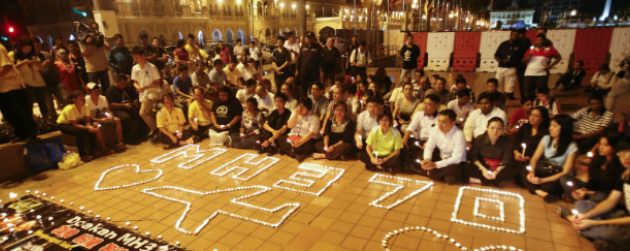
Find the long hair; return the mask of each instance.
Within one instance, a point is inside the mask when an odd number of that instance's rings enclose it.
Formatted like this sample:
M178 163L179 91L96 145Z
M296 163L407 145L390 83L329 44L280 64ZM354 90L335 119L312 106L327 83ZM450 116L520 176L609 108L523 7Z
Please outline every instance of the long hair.
M30 37L24 36L23 36L16 42L15 53L15 61L27 59L31 59L35 54L34 42L33 41ZM21 49L26 46L31 46L32 50L28 54L24 54Z
M619 153L623 151L627 151L630 150L630 138L628 137L625 138L619 142L615 150ZM625 181L630 181L630 168L624 166L624 171L622 174L622 179Z
M549 128L551 120L549 116L549 112L547 108L540 106L536 107L534 107L530 112L535 110L539 112L540 112L542 121L538 128L539 135L544 135L548 133ZM532 127L530 127L530 131L527 133L530 135L532 134L531 129L532 131Z
M561 128L557 147L556 152L552 157L556 157L564 155L570 144L573 143L573 126L574 120L571 116L564 114L560 114L555 116L552 120L559 124ZM548 147L553 147L553 141L555 140L550 140Z

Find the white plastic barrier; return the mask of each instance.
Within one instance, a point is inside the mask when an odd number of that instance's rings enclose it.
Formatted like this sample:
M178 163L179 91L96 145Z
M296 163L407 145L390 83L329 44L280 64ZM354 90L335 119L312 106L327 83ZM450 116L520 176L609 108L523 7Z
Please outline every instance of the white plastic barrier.
M486 32L482 32L480 44L480 65L477 69L478 72L496 72L498 65L494 58L494 54L501 43L509 39L510 31L488 31Z
M609 51L611 56L611 60L610 65L611 70L615 72L619 70L619 67L615 65L615 59L618 58L623 50L630 47L630 27L626 27L622 28L615 28L613 32L611 43Z
M569 64L571 55L573 51L576 34L576 29L564 29L560 30L549 30L548 34L548 38L553 42L555 49L559 52L563 59L553 68L550 71L551 74L561 73L565 73L571 67Z
M449 67L449 60L454 48L455 32L432 32L428 34L427 45L428 61L428 69L435 71L447 71Z

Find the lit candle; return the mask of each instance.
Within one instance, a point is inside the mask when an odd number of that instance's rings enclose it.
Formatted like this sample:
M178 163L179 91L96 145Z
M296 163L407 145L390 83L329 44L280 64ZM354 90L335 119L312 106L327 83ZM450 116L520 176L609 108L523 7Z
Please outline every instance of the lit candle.
M417 140L415 143L416 146L420 147L420 144Z
M194 118L194 121L195 125L198 125L198 118Z
M324 150L327 151L328 149L328 147L324 147Z
M529 164L527 167L526 165L526 170L530 172L533 170L531 166Z
M567 186L571 187L572 191L575 192L574 185L575 184L571 181L568 181L566 182Z
M111 118L111 114L110 114L107 112L104 113L107 118Z
M587 154L588 159L589 158L593 158L594 154L593 153L589 151Z
M11 201L14 201L18 196L18 194L13 192L10 192L9 197Z
M579 214L578 210L576 209L572 209L571 212L574 216L575 215Z
M374 152L376 160L377 162L378 160L378 152L376 151Z
M464 118L460 118L459 121L462 122L464 121Z
M523 143L521 144L522 148L522 155L525 156L526 147L527 147L526 143Z
M101 124L99 122L97 125L97 128L100 128L101 126Z
M515 128L518 129L521 127L518 125L516 125Z

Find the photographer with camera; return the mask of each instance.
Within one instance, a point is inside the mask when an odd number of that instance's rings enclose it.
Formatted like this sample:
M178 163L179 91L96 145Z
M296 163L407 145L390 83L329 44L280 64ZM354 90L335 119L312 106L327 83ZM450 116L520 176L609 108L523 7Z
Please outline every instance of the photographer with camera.
M104 35L98 31L99 26L96 22L92 22L90 29L80 43L81 51L85 61L86 71L88 75L88 82L100 83L103 91L106 92L110 85L108 71L109 66L108 65L106 50L109 50L109 46L105 40Z

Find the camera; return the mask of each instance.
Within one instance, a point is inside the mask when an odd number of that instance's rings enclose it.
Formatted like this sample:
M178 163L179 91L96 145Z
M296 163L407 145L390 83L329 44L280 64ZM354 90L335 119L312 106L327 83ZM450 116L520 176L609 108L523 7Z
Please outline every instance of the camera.
M80 22L74 22L74 23L71 29L71 34L73 34L77 41L79 41L84 44L89 45L94 45L98 47L103 47L104 45L105 38L103 34L97 30L95 30L84 24Z

